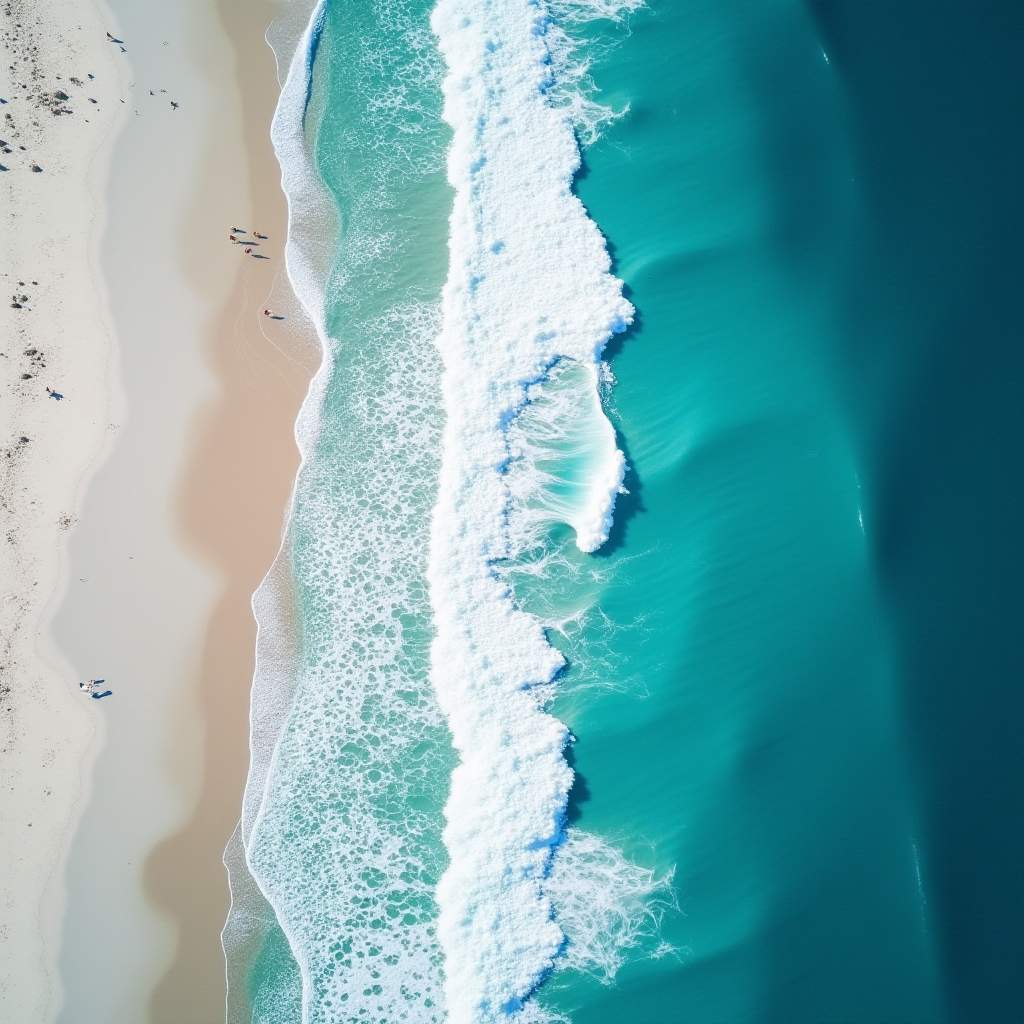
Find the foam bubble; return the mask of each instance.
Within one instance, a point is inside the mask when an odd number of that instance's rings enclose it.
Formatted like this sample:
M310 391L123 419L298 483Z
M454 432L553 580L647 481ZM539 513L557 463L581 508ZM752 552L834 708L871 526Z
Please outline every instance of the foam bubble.
M247 960L279 923L247 858L249 842L265 796L274 751L292 703L297 642L294 632L293 589L287 535L275 562L253 597L253 610L258 626L256 667L251 697L250 728L250 762L239 825L225 853L232 902L221 938L227 964L229 1021L240 1021L252 1014L246 982ZM279 68L288 67L270 132L282 173L282 186L288 204L288 229L284 262L291 286L316 331L323 353L329 348L324 319L324 283L337 230L334 208L314 168L303 129L313 81L313 62L324 23L326 0L317 0L298 40L282 37L275 52ZM328 360L324 359L312 381L294 429L303 464L312 456L319 431L319 411L329 377ZM280 999L282 1013L292 1012L297 1001L294 971L288 970L286 990ZM270 1022L276 1017L273 1007L264 1006L258 1019ZM294 46L289 56L284 46Z
M615 432L602 407L595 374L599 368L582 366L569 359L560 359L541 380L526 389L527 404L508 428L509 462L506 475L510 498L508 514L509 547L518 557L541 546L554 523L566 523L574 529L580 551L593 551L605 541L611 522L615 496L621 491L626 459L616 447Z
M425 661L429 624L424 575L426 525L437 471L439 421L436 398L438 367L429 357L437 310L412 303L361 325L360 337L376 340L372 358L335 366L317 457L306 467L292 528L294 565L305 629L293 699L276 747L247 851L249 866L274 908L303 974L303 1021L441 1021L440 950L435 935L434 887L444 854L436 842L451 759L442 719L426 680Z
M590 22L601 20L616 23L626 21L629 15L645 6L645 0L547 0L547 10L552 18L545 34L553 73L549 97L553 105L564 110L571 118L581 142L589 146L598 140L603 129L627 111L628 107L618 111L596 99L597 88L590 74L591 66L608 44L593 38L584 40L574 31Z

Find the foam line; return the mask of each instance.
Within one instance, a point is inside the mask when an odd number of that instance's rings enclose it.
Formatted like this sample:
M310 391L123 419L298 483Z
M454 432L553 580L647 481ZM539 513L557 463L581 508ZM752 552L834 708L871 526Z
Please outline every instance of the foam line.
M580 161L570 110L553 106L548 95L554 84L547 9L530 0L440 0L431 22L449 69L444 86L444 117L455 132L447 168L456 195L450 222L451 268L443 299L443 325L438 344L444 361L443 397L447 415L438 500L433 521L429 579L437 633L432 650L432 679L462 761L453 773L444 838L451 860L438 888L438 933L444 950L449 1019L455 1024L498 1021L518 1012L551 967L565 940L543 887L554 847L562 840L567 793L574 777L562 754L567 728L542 709L551 683L562 665L561 656L547 643L540 622L516 607L493 564L516 554L508 526L509 426L528 401L528 388L564 358L586 369L587 386L597 392L603 348L611 336L629 325L633 311L613 276L603 238L570 188ZM606 538L624 464L603 411L597 419L603 451L585 507L573 522L580 549L593 552Z
M294 53L271 127L271 136L282 173L282 187L288 204L288 235L285 250L286 269L293 289L317 331L324 353L329 346L324 321L324 256L334 245L323 239L325 215L333 208L320 183L307 151L303 125L312 89L313 61L324 21L327 0L319 0ZM243 843L248 845L263 796L276 739L290 704L291 692L281 692L288 668L274 665L273 680L264 679L262 660L273 661L273 651L263 649L270 638L264 636L265 631L277 629L280 618L288 614L273 577L282 575L272 570L254 595L253 604L259 628L257 643L257 662L251 710L250 769L244 798L241 833ZM310 386L296 423L296 438L304 465L315 449L324 389L329 378L330 360L324 359Z

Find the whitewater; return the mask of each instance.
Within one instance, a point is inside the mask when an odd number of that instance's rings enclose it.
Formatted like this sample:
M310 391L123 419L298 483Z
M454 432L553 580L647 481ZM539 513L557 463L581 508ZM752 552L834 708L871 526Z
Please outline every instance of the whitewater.
M453 1022L494 1021L518 1009L552 966L564 940L543 887L554 849L563 837L565 809L573 775L562 753L570 738L565 726L543 710L564 659L547 641L541 622L518 608L494 564L519 555L509 524L509 426L525 406L529 387L547 376L559 360L572 360L585 370L585 386L598 395L601 354L611 336L629 326L633 311L613 276L603 238L570 188L581 159L570 114L550 103L552 56L545 37L551 18L543 7L523 0L499 5L471 0L441 0L431 20L449 71L444 84L444 117L454 130L447 171L455 192L450 235L450 271L443 297L443 327L438 344L444 361L443 394L447 417L429 572L435 627L431 675L461 760L452 777L444 840L452 860L437 889L449 1013ZM582 551L594 551L605 541L625 468L611 425L603 415L596 419L601 441L593 479L567 517Z
M565 759L568 728L546 711L566 662L545 637L554 624L522 609L507 571L528 558L541 583L551 527L568 524L579 552L595 552L606 540L626 467L602 400L613 381L601 355L610 337L628 327L634 313L612 273L604 239L571 189L584 141L612 114L586 94L586 63L565 28L595 17L616 18L637 4L543 4L455 0L431 6L375 1L343 12L320 0L292 54L272 132L290 208L287 272L319 335L324 357L295 428L303 459L280 558L253 600L260 632L252 703L251 764L241 824L225 857L231 871L232 909L225 935L235 1019L273 1022L552 1020L535 995L552 970L586 972L608 983L642 933L654 932L667 880L629 862L614 846L565 822L573 773ZM443 288L423 284L414 225L427 202L447 204L449 272ZM352 108L326 151L315 142L329 113L327 86L339 87ZM271 981L241 997L255 970Z

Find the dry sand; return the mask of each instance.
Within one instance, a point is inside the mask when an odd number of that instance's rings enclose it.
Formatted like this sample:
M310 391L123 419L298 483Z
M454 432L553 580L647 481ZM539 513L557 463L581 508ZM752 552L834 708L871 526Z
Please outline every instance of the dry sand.
M109 423L119 415L120 399L112 383L112 341L93 257L102 222L101 189L113 130L122 115L120 75L98 11L81 0L6 0L0 7L5 57L0 70L0 139L4 141L0 175L0 268L4 297L0 305L0 558L0 688L2 699L0 746L0 1020L29 1024L45 1018L53 986L53 963L61 912L59 886L53 886L75 803L81 795L80 764L97 728L96 711L84 703L66 666L40 643L46 615L63 583L64 546L79 507L83 481L110 441ZM47 397L47 385L65 396L61 402Z
M237 820L247 765L247 719L255 636L249 598L275 555L298 457L291 427L320 353L282 275L285 207L268 133L278 88L273 58L262 37L277 8L265 0L114 0L103 22L82 0L32 0L33 16L52 10L56 25L82 24L108 85L99 105L104 114L122 97L123 127L106 160L92 141L58 179L73 196L54 221L67 243L54 251L63 302L79 295L67 321L35 346L47 354L47 382L68 396L61 403L32 395L18 377L6 383L20 417L6 432L34 438L13 448L3 491L16 538L5 554L18 568L12 654L10 737L4 757L17 800L4 801L4 855L16 868L6 884L0 943L10 935L0 1019L30 1022L58 1017L67 1022L210 1024L224 1020L224 967L218 938L229 904L221 855ZM268 234L255 260L226 240L230 224ZM36 173L26 186L25 208L50 211L54 202ZM103 675L114 696L95 702L77 692L78 679ZM106 226L93 223L83 182L89 161ZM63 132L82 116L46 115ZM69 518L77 518L63 562L60 545ZM288 318L271 322L259 313L267 304ZM52 632L42 608L55 593ZM92 464L96 468L85 492L75 489ZM23 262L39 229L28 227ZM66 282L76 273L83 281L77 293ZM78 248L68 242L80 220ZM106 44L108 30L125 44Z

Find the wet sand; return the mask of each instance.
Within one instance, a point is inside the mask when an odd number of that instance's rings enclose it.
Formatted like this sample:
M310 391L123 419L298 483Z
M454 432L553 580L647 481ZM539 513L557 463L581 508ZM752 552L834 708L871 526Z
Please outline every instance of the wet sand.
M279 6L264 0L179 0L171 6L113 0L131 65L130 118L115 153L108 193L110 223L100 256L118 342L126 411L109 459L91 484L71 547L71 590L55 621L56 641L81 676L104 675L115 694L95 708L105 738L88 770L92 788L67 863L68 908L59 966L66 993L60 1021L103 1020L112 1023L205 1024L224 1021L224 965L219 936L230 904L222 853L238 820L248 761L248 703L256 645L250 597L275 558L298 458L291 428L320 354L313 334L290 294L282 260L287 214L268 131L279 88L274 61L263 35ZM230 224L267 234L254 260L226 240ZM260 313L267 305L287 318L273 322Z
M239 816L248 763L248 710L255 655L256 631L250 598L270 566L280 542L284 513L299 459L291 431L309 380L321 358L314 331L299 309L277 258L277 287L268 301L256 267L247 264L222 312L211 351L225 392L206 416L180 491L180 511L186 536L223 569L226 586L209 624L200 667L200 699L207 728L204 756L206 769L197 806L187 824L153 850L145 866L146 894L176 917L181 931L176 956L154 993L151 1006L153 1024L177 1024L184 1018L198 1021L214 1007L223 1012L225 987L220 937L230 902L222 855ZM277 6L271 3L221 0L217 10L237 56L252 209L260 210L260 229L274 240L274 253L281 254L287 229L287 212L268 129L279 92L273 56L263 37ZM260 319L265 301L277 316L287 310L287 321Z

